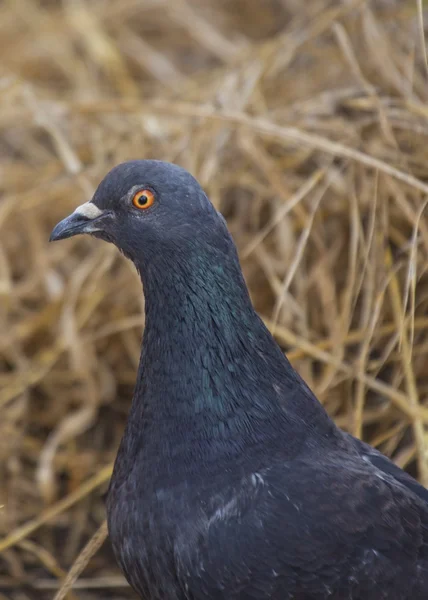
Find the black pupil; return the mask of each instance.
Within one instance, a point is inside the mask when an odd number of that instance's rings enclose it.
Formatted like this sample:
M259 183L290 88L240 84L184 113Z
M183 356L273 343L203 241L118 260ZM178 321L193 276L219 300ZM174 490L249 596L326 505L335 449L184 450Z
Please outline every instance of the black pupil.
M144 206L148 201L148 197L145 195L143 195L139 197L138 201L139 205Z

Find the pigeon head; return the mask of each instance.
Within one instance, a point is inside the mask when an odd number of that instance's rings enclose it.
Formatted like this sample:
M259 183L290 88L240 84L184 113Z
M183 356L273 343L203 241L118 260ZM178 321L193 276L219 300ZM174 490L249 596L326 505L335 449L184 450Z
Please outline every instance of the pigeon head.
M209 200L196 180L186 171L177 165L153 160L142 160L123 163L112 169L100 183L91 201L80 206L70 215L56 225L51 234L50 241L61 240L79 234L88 234L115 244L126 256L138 264L143 263L160 254L167 255L179 249L188 253L199 246L198 240L204 240L204 244L212 242L219 249L227 240L228 236L224 221Z

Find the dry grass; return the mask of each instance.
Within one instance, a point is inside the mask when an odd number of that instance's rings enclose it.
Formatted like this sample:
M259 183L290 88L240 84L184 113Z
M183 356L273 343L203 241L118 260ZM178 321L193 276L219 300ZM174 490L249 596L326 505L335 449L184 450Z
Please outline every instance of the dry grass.
M428 408L428 239L427 205L428 71L424 41L424 2L409 0L101 0L5 0L0 5L0 330L0 535L0 600L51 599L78 554L94 535L70 575L73 580L86 565L84 574L61 594L71 600L133 597L122 581L107 543L87 562L104 537L102 499L131 398L144 320L139 282L132 268L112 247L82 238L51 246L46 243L51 226L89 196L109 167L128 158L153 157L178 162L195 174L226 218L240 250L245 274L256 306L293 362L343 429L363 437L428 484L427 436Z

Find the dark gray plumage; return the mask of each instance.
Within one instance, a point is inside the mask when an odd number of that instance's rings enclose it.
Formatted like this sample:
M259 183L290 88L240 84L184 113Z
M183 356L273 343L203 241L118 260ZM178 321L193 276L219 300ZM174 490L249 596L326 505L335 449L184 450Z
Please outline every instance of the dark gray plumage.
M177 166L156 161L134 161L117 166L103 179L92 200L56 226L50 239L59 239L86 232L116 244L134 263L142 278L146 302L146 324L135 392L126 430L119 450L107 500L109 531L115 554L130 584L145 600L407 600L428 599L428 492L380 453L337 428L313 394L291 366L251 306L233 242L223 221L193 177ZM155 201L149 208L133 206L132 198L144 189L144 202Z

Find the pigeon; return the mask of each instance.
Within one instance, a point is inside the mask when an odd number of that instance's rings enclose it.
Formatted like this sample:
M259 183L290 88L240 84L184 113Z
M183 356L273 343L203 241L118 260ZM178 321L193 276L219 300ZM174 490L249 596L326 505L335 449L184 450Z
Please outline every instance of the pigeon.
M142 280L146 318L136 384L127 424L117 455L106 501L109 535L117 562L137 595L146 600L424 600L428 598L428 490L375 449L338 428L303 379L295 371L253 307L240 266L237 251L225 221L191 174L177 165L155 160L135 160L115 166L100 183L91 201L80 206L53 229L50 240L59 240L85 233L114 244L134 264Z

